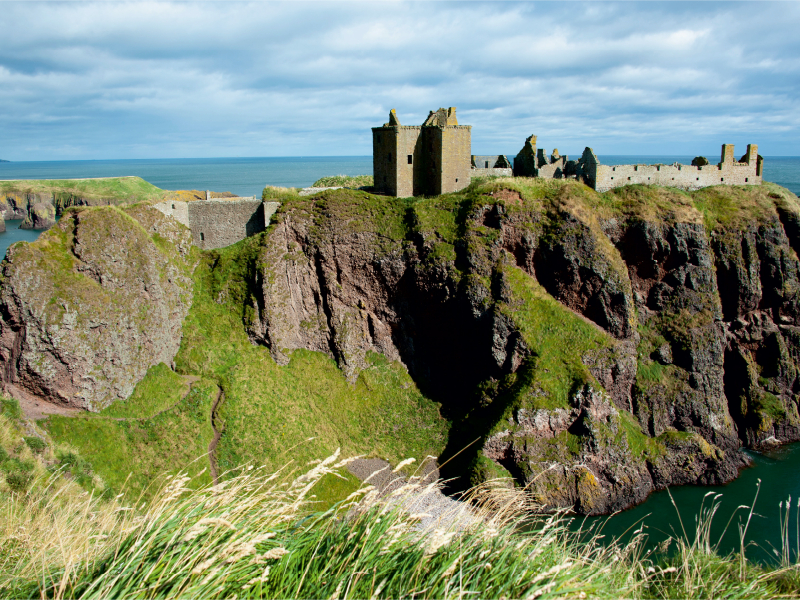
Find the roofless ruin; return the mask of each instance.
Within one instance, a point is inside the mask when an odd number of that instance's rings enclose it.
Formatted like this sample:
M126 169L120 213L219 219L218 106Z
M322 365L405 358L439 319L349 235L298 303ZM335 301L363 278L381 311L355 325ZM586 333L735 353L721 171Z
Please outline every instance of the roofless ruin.
M460 190L468 185L472 177L490 175L534 177L553 179L576 179L600 192L631 184L661 185L690 190L716 185L753 185L762 183L763 157L759 156L756 144L748 144L746 153L737 161L734 157L734 144L722 144L721 160L717 165L707 164L602 165L591 148L586 147L579 160L572 160L555 150L550 155L543 149L536 147L536 136L529 136L515 158L512 167L506 156L471 156L471 126L458 124L455 107L431 111L422 126L402 126L394 109L390 110L389 121L382 126L373 128L373 170L375 191L389 195L402 197L440 194Z

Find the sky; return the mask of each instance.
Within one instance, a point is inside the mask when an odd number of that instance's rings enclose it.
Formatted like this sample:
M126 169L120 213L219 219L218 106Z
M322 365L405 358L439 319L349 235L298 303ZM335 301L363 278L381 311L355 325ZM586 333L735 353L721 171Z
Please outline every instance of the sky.
M527 136L537 134L539 147L577 155L588 145L599 154L718 155L721 143L734 143L743 154L746 143L757 143L762 156L800 156L800 2L588 2L330 2L0 2L0 159L19 160L371 155L371 127L383 125L393 107L403 125L420 125L431 110L455 105L459 123L471 125L473 154L516 154Z

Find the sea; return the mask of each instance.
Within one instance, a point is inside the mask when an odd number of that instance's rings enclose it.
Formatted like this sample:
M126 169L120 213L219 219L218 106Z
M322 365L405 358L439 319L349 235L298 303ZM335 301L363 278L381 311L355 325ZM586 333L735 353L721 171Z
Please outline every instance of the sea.
M601 530L604 542L614 539L626 541L640 529L647 534L645 551L663 547L669 537L694 540L697 519L702 510L718 505L711 526L711 541L722 554L736 551L740 548L739 526L749 523L745 540L748 557L763 563L777 563L780 549L787 545L794 561L800 551L800 533L784 534L786 531L800 532L800 444L791 444L769 452L748 452L754 465L742 471L738 478L725 486L680 486L652 494L642 504L609 517L574 518L572 525L575 530ZM289 187L307 187L323 176L371 174L372 156L342 156L338 157L295 157L171 159L17 162L0 162L0 180L25 179L61 179L97 177L138 176L160 188L170 190L190 189L232 192L241 196L260 196L265 185ZM764 179L783 186L800 196L800 157L764 157ZM602 156L598 159L604 164L691 164L692 156ZM9 245L18 241L34 241L41 232L18 229L20 221L6 221L7 232L0 234L0 255L4 256ZM752 506L756 502L752 515L742 506ZM787 505L792 507L787 519Z

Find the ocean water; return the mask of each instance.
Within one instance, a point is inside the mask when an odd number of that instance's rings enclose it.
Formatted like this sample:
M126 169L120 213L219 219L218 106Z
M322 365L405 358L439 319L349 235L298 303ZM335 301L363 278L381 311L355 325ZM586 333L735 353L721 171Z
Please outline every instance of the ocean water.
M170 190L187 189L227 191L243 196L260 196L265 185L292 187L307 187L321 177L340 174L349 175L372 174L372 156L353 156L349 157L294 157L250 158L170 159L23 162L0 163L0 179L45 179L138 176L160 188ZM764 168L764 179L778 183L800 195L800 157L766 157ZM598 157L602 163L612 165L638 163L654 164L679 162L689 165L693 156L608 156L602 155Z
M759 497L746 541L754 543L748 550L749 556L766 563L775 559L771 549L780 547L779 503L792 496L795 507L800 494L800 444L793 444L766 454L752 453L754 466L744 470L738 478L726 486L682 486L653 494L642 504L613 516L575 520L574 524L602 526L607 539L629 537L634 529L644 526L649 538L648 546L652 548L670 536L683 535L683 530L691 539L694 533L695 517L702 503L709 504L718 493L721 504L712 529L712 539L719 542L719 550L728 552L738 549L737 523L748 515L737 506L752 504L760 480ZM0 179L43 179L105 177L136 175L163 189L188 189L228 191L244 196L259 195L265 185L306 187L323 176L368 174L372 172L371 156L352 157L314 157L126 160L27 162L0 163ZM764 179L782 185L800 196L800 157L765 157ZM598 159L605 164L691 163L692 156L602 156ZM4 256L8 245L18 241L34 241L41 232L17 229L21 221L7 221L7 232L0 235L0 255ZM793 553L798 551L797 539L791 539Z
M747 558L766 564L777 564L779 557L774 552L781 549L781 504L791 497L792 509L790 514L791 532L789 539L789 549L793 560L798 558L800 536L796 535L795 526L798 522L798 499L800 495L800 443L794 443L763 453L747 451L753 462L752 466L741 471L738 478L724 486L678 486L651 494L643 503L611 516L576 518L571 523L573 531L582 528L585 532L591 525L602 531L604 543L616 539L625 543L640 526L648 536L645 547L654 551L669 538L695 540L696 518L702 506L709 508L717 501L720 505L712 521L710 540L722 555L739 551L740 543L738 526L748 521L749 511L740 507L755 506L745 540ZM670 549L676 549L673 541Z
M340 174L349 175L372 174L372 156L350 157L293 157L247 158L171 159L22 162L0 163L0 179L50 179L137 176L160 188L168 190L192 189L234 193L241 196L260 196L265 185L288 187L307 187L321 177Z

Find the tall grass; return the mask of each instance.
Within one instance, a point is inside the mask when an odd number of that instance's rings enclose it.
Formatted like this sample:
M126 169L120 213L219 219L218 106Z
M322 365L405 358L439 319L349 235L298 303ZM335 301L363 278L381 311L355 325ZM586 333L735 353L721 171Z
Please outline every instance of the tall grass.
M717 498L700 514L694 539L677 540L678 549L667 558L654 558L643 550L641 531L627 545L602 544L599 532L569 532L565 514L531 516L524 492L492 482L470 492L468 501L443 511L430 501L428 515L419 514L420 497L434 493L438 484L412 477L388 496L367 483L345 501L326 511L316 511L314 489L323 477L337 476L351 459L339 460L338 452L300 472L286 468L269 474L264 468L246 467L219 485L190 489L187 475L168 476L147 506L120 506L119 499L103 502L89 495L62 502L45 492L15 497L3 507L2 547L26 537L23 550L0 566L0 596L27 598L168 598L187 597L218 598L461 598L471 596L493 598L608 597L798 597L797 563L788 562L774 572L738 562L737 558L716 555L708 533Z

